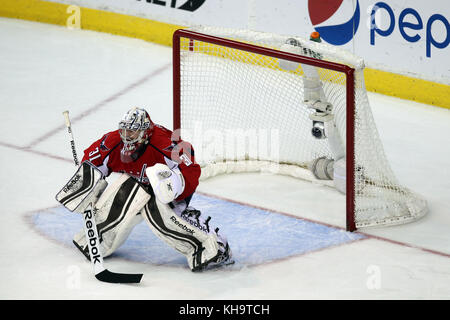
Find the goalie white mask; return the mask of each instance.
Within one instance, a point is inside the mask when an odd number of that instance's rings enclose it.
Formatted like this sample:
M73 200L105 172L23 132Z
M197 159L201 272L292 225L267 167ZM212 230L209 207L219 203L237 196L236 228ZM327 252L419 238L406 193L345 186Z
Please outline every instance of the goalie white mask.
M127 112L119 123L119 133L123 144L120 155L121 161L125 163L129 163L137 160L142 154L144 152L153 129L153 124L148 113L143 109L134 107Z

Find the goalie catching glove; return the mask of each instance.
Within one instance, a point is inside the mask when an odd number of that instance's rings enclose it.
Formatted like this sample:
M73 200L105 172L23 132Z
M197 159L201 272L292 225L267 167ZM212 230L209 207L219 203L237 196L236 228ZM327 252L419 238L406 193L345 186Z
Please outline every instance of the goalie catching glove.
M158 200L165 204L171 202L183 193L185 185L184 179L181 172L178 168L172 170L166 165L158 163L153 166L146 169L146 174L153 188L153 190Z

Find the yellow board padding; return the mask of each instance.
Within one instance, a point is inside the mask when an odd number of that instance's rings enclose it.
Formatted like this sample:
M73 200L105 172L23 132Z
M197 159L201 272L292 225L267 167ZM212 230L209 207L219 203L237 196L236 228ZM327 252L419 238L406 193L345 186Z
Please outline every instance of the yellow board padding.
M450 109L450 86L430 81L410 77L392 73L369 68L365 68L364 73L366 88L368 91L375 92L400 98Z
M112 12L80 7L80 28L108 33L140 39L168 46L172 46L172 36L174 31L184 27L180 26ZM450 86L447 85L388 72L367 68L364 73L366 88L370 91L450 109ZM41 22L66 26L72 13L66 9L71 5L39 0L0 0L0 16Z
M172 46L172 36L175 30L185 27L151 20L143 18L105 11L80 7L80 27L83 29L103 32L140 39L168 46ZM66 26L69 18L73 13L73 11L66 11L71 5L53 2L36 0L1 0L0 9L0 16L41 22Z
M66 12L68 5L51 2L34 0L2 0L0 7L0 16L14 18L36 21L54 24L65 25L68 15Z
M82 12L82 28L92 30L115 34L144 40L168 46L172 46L172 36L175 31L183 27L137 17L97 10L84 8Z

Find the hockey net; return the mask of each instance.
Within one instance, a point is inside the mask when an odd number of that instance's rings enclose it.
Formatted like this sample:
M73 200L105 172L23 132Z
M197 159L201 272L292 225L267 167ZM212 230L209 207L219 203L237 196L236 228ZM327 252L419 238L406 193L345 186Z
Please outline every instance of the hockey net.
M174 99L174 129L179 129L184 139L191 141L195 150L196 161L202 166L202 179L226 173L266 171L298 178L333 187L333 181L317 179L308 168L315 159L322 158L335 159L340 152L329 142L330 138L318 139L312 135L313 122L311 116L317 111L307 103L319 82L320 92L319 100L332 105L331 117L336 131L334 139L340 141L346 163L346 186L347 230L370 226L399 224L416 220L427 213L427 204L423 198L399 184L386 158L370 108L363 77L364 61L348 52L329 45L299 38L252 31L202 27L190 30L179 30L175 32L173 45ZM307 81L318 76L318 81Z

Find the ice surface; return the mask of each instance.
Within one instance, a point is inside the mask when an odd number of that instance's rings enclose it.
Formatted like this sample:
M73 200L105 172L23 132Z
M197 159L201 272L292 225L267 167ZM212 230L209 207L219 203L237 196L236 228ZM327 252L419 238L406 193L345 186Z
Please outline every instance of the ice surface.
M219 226L219 233L227 238L232 249L235 269L267 263L310 252L366 238L361 234L348 232L344 230L273 212L199 194L195 194L189 204L199 210L205 219L210 216L209 226L212 230ZM145 222L141 222L133 231L125 243L115 252L115 256L135 261L158 265L179 265L187 267L187 262L185 258L156 237L150 230ZM69 247L72 243L73 235L79 232L82 227L82 221L79 214L75 214L61 206L48 210L38 211L31 216L31 221L41 233Z
M0 298L5 299L450 299L450 293L450 153L450 111L371 93L369 98L387 156L400 182L422 195L429 201L430 213L419 221L401 226L361 230L353 236L362 238L358 241L346 241L320 247L307 246L305 250L268 263L261 244L249 251L249 243L237 238L236 251L241 261L257 261L234 268L203 273L192 273L185 267L184 260L162 244L158 249L166 258L141 255L145 237L152 237L147 229L139 229L115 255L104 261L108 268L115 272L144 273L143 282L137 286L108 284L97 281L91 273L91 266L70 243L68 231L76 227L74 217L52 221L54 236L41 229L35 219L64 216L53 197L74 172L67 134L63 125L62 111L70 110L78 152L107 131L115 129L118 121L125 111L135 105L146 107L156 122L171 128L172 106L171 49L142 41L88 31L70 30L61 27L4 18L0 20L0 114L3 124L0 128L1 199L3 208L0 218L1 277ZM336 192L291 178L261 174L241 174L216 177L202 182L198 189L200 199L228 199L235 204L249 205L249 216L266 213L271 224L274 219L297 223L319 222L322 228L343 234L345 204L343 196ZM243 217L233 225L233 215L222 222L221 229L229 231L232 237L243 234L235 228L244 226ZM304 238L312 242L321 232L314 231ZM286 240L288 250L299 249ZM319 195L322 200L319 206L313 198Z

